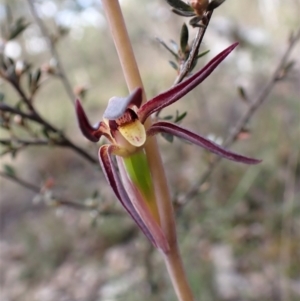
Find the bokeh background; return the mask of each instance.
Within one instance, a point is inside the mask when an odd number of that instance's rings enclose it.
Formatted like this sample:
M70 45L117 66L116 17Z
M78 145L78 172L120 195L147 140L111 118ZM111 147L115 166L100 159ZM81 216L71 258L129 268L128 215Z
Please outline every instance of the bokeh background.
M290 301L300 299L300 106L299 45L293 52L291 58L296 62L294 70L285 81L279 82L248 124L245 132L231 148L246 155L263 159L263 163L253 167L222 161L208 180L201 184L198 195L190 200L183 199L194 184L199 182L212 157L205 151L176 139L171 144L159 136L159 143L174 201L189 201L177 214L177 227L180 247L190 283L197 300L214 301L233 300ZM1 157L0 169L6 164L13 166L18 176L40 187L50 179L54 181L53 192L61 197L86 204L92 202L100 206L109 206L119 213L103 217L94 210L82 211L66 207L54 207L39 199L35 193L6 179L0 178L1 235L0 243L1 257L1 301L53 301L176 300L160 254L153 249L120 207L107 184L99 167L91 164L70 149L40 146L24 148L14 159L8 154ZM198 68L231 43L239 39L240 45L204 83L179 102L162 112L161 116L188 111L187 117L182 121L182 125L219 141L225 138L248 108L237 92L240 85L245 88L251 102L255 100L269 80L287 46L290 33L300 27L300 0L229 0L214 13L201 49L211 51L199 63ZM60 25L70 30L57 44L57 49L72 85L77 88L88 87L84 105L94 123L101 118L107 101L112 95L126 95L127 89L101 6L101 0L38 0L35 5L51 33L55 35ZM170 54L156 41L156 36L170 44L171 39L178 42L182 23L189 21L172 13L164 0L122 0L122 6L148 98L171 86L177 75L169 64ZM73 107L60 80L54 77L45 83L36 98L36 106L46 119L67 133L72 140L96 156L98 147L87 142L78 130ZM6 45L4 52L15 60L26 59L36 68L51 63L51 53L30 12L27 1L8 0L14 18L22 16L31 23L20 36ZM15 91L0 79L0 89L8 103L14 104L18 100ZM5 0L0 5L0 22L5 23ZM0 129L0 137L8 137L6 130ZM189 28L191 41L197 30Z

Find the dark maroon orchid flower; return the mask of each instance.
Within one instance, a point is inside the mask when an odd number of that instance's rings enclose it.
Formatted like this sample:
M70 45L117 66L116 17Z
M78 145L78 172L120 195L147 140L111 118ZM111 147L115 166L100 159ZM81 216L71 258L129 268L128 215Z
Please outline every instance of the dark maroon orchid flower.
M160 218L151 176L144 151L144 147L147 137L160 133L170 134L202 147L220 156L230 160L247 164L258 164L260 160L249 158L232 152L223 148L212 141L175 124L163 121L154 122L146 131L144 123L151 115L177 101L198 85L211 74L214 70L238 44L233 44L214 58L202 69L184 81L153 98L142 105L142 89L138 88L125 98L115 97L111 98L103 115L104 119L95 126L91 126L79 101L76 102L76 109L80 128L85 137L93 142L97 142L103 134L111 143L100 147L99 154L99 160L107 180L120 202L140 228L154 245L166 252L169 248L166 238L160 226ZM119 169L119 173L112 160L112 155L116 155Z

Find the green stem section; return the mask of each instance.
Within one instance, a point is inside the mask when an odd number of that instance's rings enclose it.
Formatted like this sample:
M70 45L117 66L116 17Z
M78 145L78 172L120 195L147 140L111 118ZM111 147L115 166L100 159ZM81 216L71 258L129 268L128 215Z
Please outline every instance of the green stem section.
M185 275L177 243L174 213L171 198L161 158L157 144L156 139L152 137L147 139L145 147L148 162L153 182L160 218L160 223L163 231L168 241L171 250L163 256L168 269L169 274L177 295L179 301L194 301L193 297ZM118 54L119 58L129 91L131 92L138 87L144 88L135 58L124 20L118 0L101 0ZM150 117L145 124L147 129L151 126ZM146 101L145 93L142 100Z

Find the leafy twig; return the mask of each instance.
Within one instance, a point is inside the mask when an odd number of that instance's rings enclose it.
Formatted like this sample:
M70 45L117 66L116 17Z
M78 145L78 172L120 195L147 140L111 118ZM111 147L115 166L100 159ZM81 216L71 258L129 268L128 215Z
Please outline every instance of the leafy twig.
M93 164L98 163L98 160L92 156L83 149L78 146L68 139L64 133L51 124L40 115L36 110L32 104L31 100L27 97L21 87L16 83L12 81L8 78L4 78L12 84L22 99L28 107L31 113L26 113L16 108L10 106L4 103L0 103L0 111L13 113L22 116L22 117L33 121L38 123L48 130L59 135L59 139L56 139L54 144L57 145L71 148L72 149Z
M175 81L174 84L175 85L181 82L188 74L196 59L199 52L199 50L208 25L212 16L213 12L213 10L208 12L207 11L206 19L206 23L204 27L199 27L196 37L193 43L191 51L187 60L183 66L182 70L180 70L180 72Z
M76 97L69 80L66 74L62 63L60 59L60 57L57 51L54 43L53 40L50 35L47 28L44 24L42 20L38 15L36 10L34 6L34 1L32 0L27 0L28 3L33 17L34 17L36 23L40 29L43 35L47 41L49 47L52 55L54 58L56 62L58 71L59 71L59 75L61 79L69 98L74 105Z
M286 67L290 56L292 51L300 39L300 27L296 33L290 37L288 46L281 59L271 78L262 91L254 101L250 103L249 107L244 116L240 119L236 125L233 130L225 140L223 147L229 147L237 140L238 136L245 127L255 113L267 99L270 93L276 84L286 76ZM200 178L197 182L193 184L190 190L184 195L183 199L184 201L179 204L179 208L187 203L192 199L198 195L199 191L199 187L208 180L215 168L219 163L222 159L220 157L216 157L209 165Z

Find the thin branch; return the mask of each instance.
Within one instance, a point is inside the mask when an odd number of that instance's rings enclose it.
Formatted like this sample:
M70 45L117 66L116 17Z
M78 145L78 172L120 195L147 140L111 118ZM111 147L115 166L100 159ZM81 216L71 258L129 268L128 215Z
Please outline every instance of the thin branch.
M213 13L213 11L209 11L206 16L206 22L205 26L201 27L199 27L196 37L193 43L191 51L188 58L182 68L173 85L175 85L179 83L187 76L190 71L192 66L193 66L194 62L197 58L202 41L205 34L211 18Z
M9 174L0 171L0 176L16 183L36 193L40 193L41 188L38 186L30 183L19 178L15 176L7 175Z
M4 112L8 112L17 115L19 115L24 118L29 120L34 121L38 123L40 123L40 119L36 118L32 113L29 114L22 111L16 108L12 107L5 103L0 103L0 111Z
M47 41L50 51L56 62L58 71L63 84L66 91L69 97L69 98L74 105L76 97L65 71L59 55L56 49L55 44L49 33L47 28L44 24L42 20L39 16L34 6L34 1L32 0L27 0L28 3L33 17L34 17L36 23L40 29L41 32L44 37Z
M98 216L99 215L104 216L119 215L123 215L122 212L117 211L106 208L100 209L95 205L97 204L90 205L84 204L77 202L75 202L61 198L62 197L52 196L51 199L51 204L53 204L53 206L65 206L70 207L77 210L82 210L87 211L96 210ZM42 196L43 198L43 188L31 183L24 180L19 177L11 175L8 174L0 171L0 176L21 186L32 191L37 194Z
M90 162L94 164L98 163L98 159L92 156L83 149L78 146L68 139L63 132L52 125L48 122L37 112L33 106L29 108L32 113L26 113L16 108L10 106L4 103L0 103L0 111L7 112L18 115L22 116L22 117L38 123L46 129L51 131L59 135L59 139L55 139L51 140L48 144L59 145L59 146L68 147L72 149ZM19 85L14 86L19 94L26 104L30 102L23 91ZM42 145L44 144L39 144Z
M12 143L16 143L21 145L22 146L35 146L40 145L38 146L45 145L49 145L52 143L48 140L28 140L12 138L7 138L9 139L0 139L0 144L7 145L11 145Z
M9 78L6 77L5 79L11 83L20 96L21 98L26 104L31 112L32 118L31 119L41 124L46 128L51 131L56 133L60 133L61 132L43 118L41 116L36 110L32 104L32 100L28 98L23 90L19 84Z
M238 122L233 130L225 140L223 146L228 147L232 145L237 139L239 134L245 127L255 113L267 99L267 98L274 87L282 78L282 73L285 67L290 56L292 51L300 39L300 28L292 38L291 36L288 46L281 59L271 78L257 98L249 105L248 109L245 114ZM215 168L219 163L222 159L220 157L216 157L203 173L198 181L192 185L191 189L185 194L183 198L183 202L179 204L179 207L183 206L187 203L193 198L198 195L199 191L199 187L208 180Z

